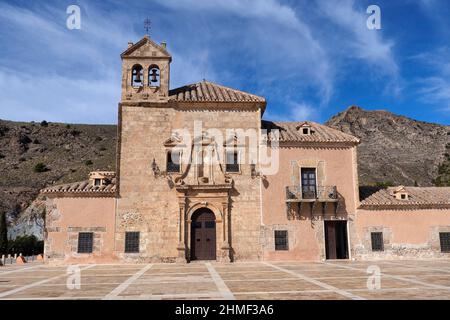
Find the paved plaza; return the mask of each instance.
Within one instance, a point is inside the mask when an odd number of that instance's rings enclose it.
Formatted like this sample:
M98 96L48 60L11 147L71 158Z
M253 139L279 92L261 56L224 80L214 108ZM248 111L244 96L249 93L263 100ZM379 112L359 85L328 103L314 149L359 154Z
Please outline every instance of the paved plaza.
M346 261L308 262L264 262L221 264L212 262L197 262L186 264L82 265L78 267L52 266L36 263L0 267L0 299L237 299L378 299L450 299L450 260L434 260L356 262ZM377 278L378 270L382 275Z

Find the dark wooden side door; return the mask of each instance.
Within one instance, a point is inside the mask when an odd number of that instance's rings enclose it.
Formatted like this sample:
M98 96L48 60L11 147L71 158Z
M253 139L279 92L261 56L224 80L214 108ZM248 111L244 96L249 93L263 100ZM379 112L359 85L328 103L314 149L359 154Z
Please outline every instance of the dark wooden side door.
M347 231L347 221L325 221L325 239L326 255L326 259L348 259L348 254Z
M199 209L194 213L192 217L191 228L191 260L216 260L216 226L215 217L213 213L208 209Z

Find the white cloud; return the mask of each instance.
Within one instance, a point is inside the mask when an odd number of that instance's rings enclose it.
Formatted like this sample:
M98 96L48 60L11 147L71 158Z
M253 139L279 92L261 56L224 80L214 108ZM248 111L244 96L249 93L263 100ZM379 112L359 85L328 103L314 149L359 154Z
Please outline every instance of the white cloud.
M337 42L333 42L333 47L343 49L343 54L349 57L357 58L365 61L377 67L374 71L397 77L399 72L399 67L394 57L393 50L394 42L381 38L382 31L378 30L368 30L366 23L369 16L366 12L366 8L361 7L357 9L354 0L343 0L341 1L317 1L320 12L329 18L336 26L340 30L335 30L335 32L345 32L340 37L336 38ZM381 8L381 18L383 22L383 8Z
M142 19L143 10L154 10L155 24L166 38L173 60L171 71L171 87L181 86L204 78L241 89L249 85L253 92L276 100L283 117L291 119L317 117L320 109L327 106L336 89L336 82L341 81L344 58L355 57L394 77L398 70L392 51L393 42L384 40L379 33L354 28L361 24L365 27L365 9L361 13L355 9L353 1L343 1L339 8L325 2L304 2L297 7L281 3L275 0L225 0L160 0L157 5L140 2L125 5L118 1L110 1L108 9L94 2L81 1L82 15L82 30L70 31L64 26L67 16L64 6L36 5L31 9L0 3L0 41L9 44L7 53L0 57L0 88L7 93L0 97L0 116L9 119L90 122L115 122L117 105L120 92L120 55L129 40L137 41L142 35L132 30L135 19ZM331 20L336 32L322 33L322 24L329 25ZM318 105L319 109L311 108L308 104L292 103L288 101L309 101ZM16 73L27 74L22 79L14 78ZM322 15L336 10L336 16ZM313 8L305 13L305 6ZM310 13L314 19L307 19Z
M95 123L117 123L117 105L120 93L120 85L114 74L101 80L92 81L81 79L72 79L65 77L43 75L38 80L28 75L19 75L0 69L0 88L7 88L0 96L0 118L19 121L37 121L44 120L56 122Z
M425 77L420 77L416 79L414 85L418 87L417 91L416 91L420 98L424 103L438 105L440 110L446 112L450 111L450 48L443 47L433 52L423 53L412 58L415 63L419 63L431 67L432 75Z
M274 112L271 110L266 111L264 118L265 119L273 121L293 121L297 122L304 121L312 121L316 120L318 113L318 109L306 103L302 102L299 103L290 101L292 102L288 102L289 107L285 113Z

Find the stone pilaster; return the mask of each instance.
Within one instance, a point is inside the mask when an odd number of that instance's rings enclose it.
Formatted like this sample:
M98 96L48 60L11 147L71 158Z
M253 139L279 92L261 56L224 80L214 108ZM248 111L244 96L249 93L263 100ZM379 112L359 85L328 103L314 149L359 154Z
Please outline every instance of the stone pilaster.
M176 262L181 263L185 263L187 262L186 251L186 245L185 241L186 233L186 216L185 209L186 207L184 201L179 203L179 235L177 248L178 254L176 260Z

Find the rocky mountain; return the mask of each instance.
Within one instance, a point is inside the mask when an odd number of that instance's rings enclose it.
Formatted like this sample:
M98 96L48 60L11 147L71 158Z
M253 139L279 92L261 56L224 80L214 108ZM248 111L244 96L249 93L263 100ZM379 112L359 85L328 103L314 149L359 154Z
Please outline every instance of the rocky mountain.
M10 225L10 237L31 232L42 237L44 205L41 199L36 199L40 189L48 185L80 181L85 180L89 172L98 169L115 170L116 136L116 125L80 125L53 123L23 123L0 120L0 211L6 211ZM357 107L351 107L330 119L326 124L335 128L359 137L363 141L358 148L359 177L361 185L382 185L397 184L426 186L433 185L450 185L450 127L413 120L384 111L367 111Z
M100 125L78 125L41 122L43 123L23 123L0 120L0 211L6 211L8 220L16 228L11 228L12 233L15 229L18 233L23 233L23 228L17 224L28 224L32 221L38 221L44 207L38 203L33 204L32 208L29 207L38 194L40 189L47 185L85 180L89 172L98 169L115 170L116 134L116 126Z
M396 115L386 111L368 111L356 106L352 106L346 110L332 117L326 124L332 127L356 136L360 138L362 142L358 148L358 161L360 185L384 185L395 184L427 186L436 185L450 185L450 126L436 124L419 121Z

